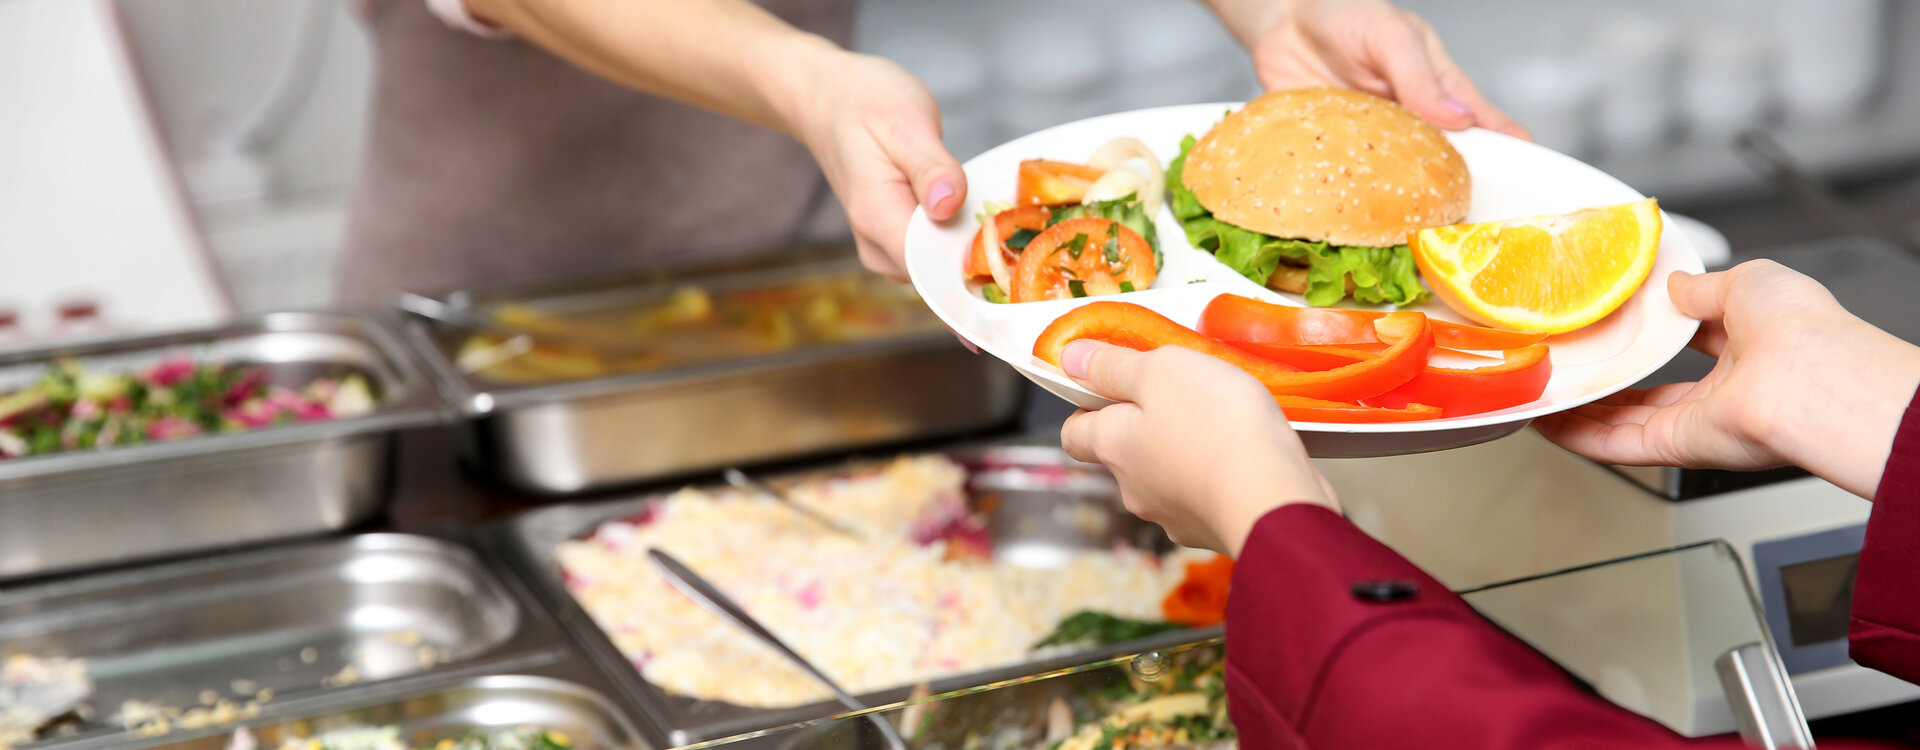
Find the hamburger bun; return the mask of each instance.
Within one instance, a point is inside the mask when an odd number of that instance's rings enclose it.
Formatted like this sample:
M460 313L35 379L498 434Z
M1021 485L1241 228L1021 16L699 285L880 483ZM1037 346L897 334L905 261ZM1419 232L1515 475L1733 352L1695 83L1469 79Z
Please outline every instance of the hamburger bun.
M1466 216L1472 185L1466 163L1438 128L1394 102L1354 90L1317 87L1270 92L1228 115L1195 144L1186 160L1180 177L1202 205L1222 221L1269 236L1327 242L1339 246L1391 247L1407 243L1409 234L1424 228L1456 223Z

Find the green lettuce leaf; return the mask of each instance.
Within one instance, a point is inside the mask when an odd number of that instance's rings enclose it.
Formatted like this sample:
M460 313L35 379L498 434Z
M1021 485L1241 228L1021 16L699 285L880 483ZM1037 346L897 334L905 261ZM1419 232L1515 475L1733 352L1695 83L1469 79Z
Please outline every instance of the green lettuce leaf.
M1304 260L1309 268L1305 301L1312 306L1331 306L1348 296L1347 283L1350 278L1355 287L1351 294L1358 303L1404 306L1426 300L1431 293L1422 286L1409 249L1405 245L1386 247L1333 246L1323 242L1278 238L1247 230L1216 219L1183 184L1181 174L1186 157L1197 141L1190 134L1182 140L1179 156L1169 164L1166 175L1170 208L1181 221L1190 244L1214 254L1217 259L1245 277L1263 285L1284 259Z
M1083 610L1075 613L1059 624L1051 634L1033 645L1034 649L1058 645L1071 645L1094 646L1115 644L1179 630L1185 627L1174 623L1135 620L1095 611Z

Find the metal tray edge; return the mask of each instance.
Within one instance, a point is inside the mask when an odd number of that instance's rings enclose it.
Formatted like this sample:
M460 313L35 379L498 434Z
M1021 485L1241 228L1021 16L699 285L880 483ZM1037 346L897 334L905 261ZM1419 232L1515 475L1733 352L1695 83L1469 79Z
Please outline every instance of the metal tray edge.
M614 699L619 689L573 647L570 637L519 574L501 561L477 534L446 536L427 534L380 532L225 553L129 569L88 574L0 590L0 607L137 586L157 578L180 578L247 565L265 565L294 560L329 547L419 550L454 559L475 573L484 575L514 610L514 627L502 640L483 651L415 672L327 689L296 692L262 704L258 716L197 730L181 730L157 738L140 738L123 729L98 730L67 738L55 737L30 745L36 750L86 750L134 746L151 747L231 732L237 727L259 725L371 705L409 695L426 694L506 673L522 673L586 688L614 706L612 712L643 745L651 740L634 725L633 712Z
M404 322L404 335L433 374L450 407L468 417L479 417L504 409L632 392L641 389L660 388L732 378L794 372L836 360L912 355L948 349L961 350L960 344L947 333L937 332L799 350L765 356L668 370L622 373L586 379L522 385L495 383L459 371L434 341L425 322L415 318Z

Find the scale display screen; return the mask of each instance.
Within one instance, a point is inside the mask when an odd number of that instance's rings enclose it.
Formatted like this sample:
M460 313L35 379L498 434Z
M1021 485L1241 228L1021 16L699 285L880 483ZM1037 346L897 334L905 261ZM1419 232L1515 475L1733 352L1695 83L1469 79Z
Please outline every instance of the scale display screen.
M1800 646L1846 638L1848 631L1850 609L1859 557L1857 553L1831 557L1782 566L1779 571L1787 606L1786 611L1791 641Z
M1850 664L1847 639L1854 584L1864 539L1864 524L1755 543L1752 548L1752 559L1769 629L1790 675Z

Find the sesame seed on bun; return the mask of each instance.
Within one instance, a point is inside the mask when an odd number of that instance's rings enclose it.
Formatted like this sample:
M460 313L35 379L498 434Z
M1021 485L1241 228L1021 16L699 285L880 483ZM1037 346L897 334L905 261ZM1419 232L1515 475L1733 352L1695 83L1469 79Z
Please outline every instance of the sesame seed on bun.
M1423 228L1456 223L1465 217L1471 194L1471 179L1465 162L1438 128L1394 102L1354 90L1319 87L1270 92L1225 117L1194 145L1186 160L1180 177L1202 205L1222 221L1270 236L1328 242L1340 246L1388 247L1407 244L1409 234Z

